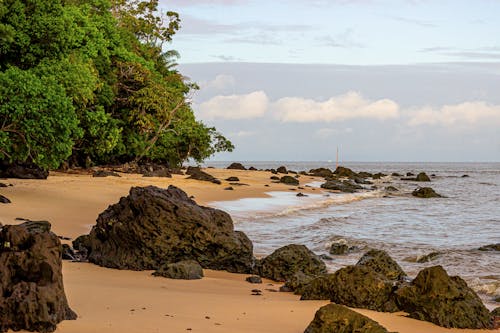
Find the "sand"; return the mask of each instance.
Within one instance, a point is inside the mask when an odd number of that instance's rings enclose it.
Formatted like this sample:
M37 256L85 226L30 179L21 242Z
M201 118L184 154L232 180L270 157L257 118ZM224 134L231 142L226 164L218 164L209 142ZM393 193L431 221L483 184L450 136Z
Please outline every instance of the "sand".
M99 267L91 264L63 262L63 272L65 287L70 305L78 314L77 321L63 321L56 331L65 333L120 332L264 332L296 333L303 332L319 307L328 303L324 301L299 301L299 297L289 293L274 292L281 286L270 280L256 286L245 281L245 275L206 270L204 279L193 281L173 280L151 276L151 272L122 271ZM0 180L5 183L12 183L14 187L0 188L0 193L11 199L12 203L0 206L0 222L4 224L18 223L17 217L35 220L47 220L51 222L53 231L58 235L74 238L89 231L99 213L122 196L127 194L131 186L154 185L164 187L174 184L194 196L198 203L208 205L213 201L232 200L249 197L266 197L268 191L290 191L291 186L270 182L271 173L253 171L206 169L209 173L222 180L230 176L236 176L248 186L235 186L233 191L224 190L229 184L225 181L220 185L188 179L184 176L175 175L171 178L146 178L139 175L124 175L120 177L94 178L89 175L54 173L46 180ZM486 332L478 330L445 329L429 323L406 318L401 314L380 313L366 310L356 310L377 321L389 330L404 333L453 333ZM301 186L316 179L311 177L301 176ZM250 291L255 288L262 290L262 296L252 296ZM318 189L304 188L303 193L318 193Z

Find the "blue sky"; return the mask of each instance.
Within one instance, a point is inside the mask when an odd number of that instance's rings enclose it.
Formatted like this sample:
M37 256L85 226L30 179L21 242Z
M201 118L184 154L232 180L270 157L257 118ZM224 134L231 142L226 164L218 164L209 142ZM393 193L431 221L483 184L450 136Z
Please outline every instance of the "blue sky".
M216 155L215 160L330 160L332 147L341 146L345 161L500 161L500 21L497 17L500 12L500 0L449 1L413 0L390 1L378 0L249 1L241 0L176 0L162 2L163 8L180 12L183 27L169 47L180 51L179 70L202 88L194 94L192 106L197 117L208 125L216 127L237 145L235 152Z

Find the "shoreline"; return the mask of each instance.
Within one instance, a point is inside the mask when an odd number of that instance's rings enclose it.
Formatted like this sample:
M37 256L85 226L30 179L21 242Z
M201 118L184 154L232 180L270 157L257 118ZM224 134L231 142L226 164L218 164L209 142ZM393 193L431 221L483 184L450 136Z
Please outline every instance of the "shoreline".
M265 280L263 284L255 285L244 281L248 275L206 270L204 279L192 281L172 280L151 276L149 271L123 271L105 268L86 263L75 263L63 261L63 277L70 307L79 315L77 321L65 321L59 324L56 332L150 332L184 332L188 329L199 332L303 332L312 319L317 309L328 302L322 301L299 301L299 296L288 293L270 291L265 289L279 289L280 283ZM7 224L17 224L16 217L50 221L54 232L61 236L74 238L89 231L94 224L98 214L127 194L131 186L155 185L162 187L176 185L194 197L198 204L209 205L215 201L237 200L247 198L267 198L270 191L298 193L290 190L290 185L271 183L271 172L218 169L204 169L209 173L222 180L230 176L238 176L241 182L251 186L238 186L232 191L223 190L229 182L223 181L222 186L189 179L175 174L172 178L146 178L139 175L124 174L120 177L95 178L89 175L78 175L55 172L50 175L48 180L30 180L8 179L4 181L15 186L2 189L2 193L11 199L12 203L1 207L0 222ZM500 332L500 330L477 330L447 329L429 323L403 317L397 314L380 313L366 310L356 310L379 322L389 330L404 333L446 333ZM315 177L301 176L301 186L311 181ZM251 289L262 289L262 296L251 296ZM308 193L319 193L305 187L301 192Z

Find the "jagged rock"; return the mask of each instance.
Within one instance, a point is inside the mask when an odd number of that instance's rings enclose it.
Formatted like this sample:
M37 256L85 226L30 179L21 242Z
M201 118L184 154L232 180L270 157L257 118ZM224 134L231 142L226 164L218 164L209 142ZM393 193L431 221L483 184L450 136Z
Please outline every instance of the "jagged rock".
M221 180L217 179L211 175L203 171L198 167L193 167L189 166L185 174L189 175L188 179L192 179L211 182L217 184L221 184Z
M342 304L352 307L364 308L378 311L393 312L398 311L395 301L393 292L394 288L394 281L389 280L381 274L376 272L368 266L348 266L341 269L332 274L328 274L316 278L302 288L302 293L301 300L330 300L338 304Z
M483 251L500 251L500 243L495 243L497 244L491 244L480 247L478 250Z
M363 187L359 185L355 184L352 183L348 181L328 180L328 181L321 185L321 188L349 193L353 193L357 191L359 189L363 189Z
M381 250L372 249L363 255L359 260L355 266L362 266L370 268L376 272L381 274L385 277L390 280L398 280L402 279L407 276L405 272L402 269L385 251Z
M442 197L441 195L435 192L432 188L428 187L423 187L415 189L412 193L412 195L419 198L427 198Z
M180 279L187 280L200 279L204 276L202 267L199 263L193 260L184 260L174 263L166 264L159 267L152 275L164 277L172 279Z
M122 177L117 173L112 171L104 170L98 170L94 172L93 172L92 176L95 177L106 177L110 176L117 177Z
M241 163L233 162L235 163L231 163L227 168L227 169L242 170L246 170L246 169Z
M344 306L335 304L329 304L322 307L317 311L313 320L303 333L389 333L385 328L369 318L354 311Z
M271 254L260 261L258 269L260 276L277 281L285 281L290 278L296 273L300 271L305 274L310 275L317 275L326 273L326 265L311 251L304 245L291 244L278 249Z
M334 173L330 169L326 168L318 168L316 169L311 169L309 172L310 175L313 176L326 178L331 177L333 177Z
M6 204L11 203L10 199L9 199L6 197L0 194L0 203Z
M58 323L64 320L76 319L76 314L69 308L63 286L61 254L62 246L57 236L50 231L50 223L43 221L42 222L30 221L17 225L5 225L0 230L0 333L11 329L15 331L22 330L45 332L51 332L55 330Z
M229 182L239 182L240 179L238 177L232 176L230 177L229 177L226 179L225 180Z
M359 178L360 176L355 172L348 168L340 166L338 166L334 172L334 174L338 177L344 177L352 179Z
M251 272L254 263L252 243L244 233L234 230L231 217L221 210L199 206L180 189L174 186L164 189L152 186L146 187L132 187L127 197L122 197L118 203L110 206L98 216L97 223L87 237L79 238L73 242L75 249L85 248L88 252L88 260L99 265L112 268L137 270L156 269L163 265L189 259L195 260L204 268L244 273Z
M67 244L62 244L62 259L65 260L76 260L76 255L73 249Z
M421 320L425 320L447 328L466 328L481 329L490 327L490 314L474 291L467 286L466 282L457 276L450 277L441 266L434 266L420 271L415 279L408 285L402 287L396 291L396 297L398 305L401 309L409 314L409 317Z
M299 185L299 181L295 178L291 176L284 176L280 178L280 183L282 183L290 185Z
M288 172L285 166L281 166L276 169L276 170L278 173L287 174Z
M424 172L422 172L418 174L415 179L417 181L426 182L430 182L431 180L428 175Z
M256 284L260 284L262 283L262 279L261 277L256 275L252 275L252 276L247 277L245 280L250 283Z
M0 178L8 178L31 179L45 179L49 176L49 171L41 168L37 166L28 164L8 164L0 162Z

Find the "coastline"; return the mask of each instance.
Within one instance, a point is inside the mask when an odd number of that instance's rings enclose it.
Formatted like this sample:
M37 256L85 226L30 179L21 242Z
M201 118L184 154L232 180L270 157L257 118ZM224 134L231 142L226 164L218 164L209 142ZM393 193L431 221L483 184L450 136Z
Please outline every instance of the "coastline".
M323 301L299 301L299 297L289 293L274 292L265 289L277 290L281 284L266 280L260 285L252 285L244 280L247 275L205 270L205 278L197 281L181 281L152 277L148 271L137 272L108 269L90 264L63 262L63 274L66 291L70 305L79 315L78 321L63 321L55 332L163 332L185 332L188 328L195 332L303 332L319 307L327 303ZM9 179L5 182L15 185L2 191L12 200L11 204L3 206L0 212L0 221L5 224L16 224L15 218L20 217L35 220L49 220L52 224L52 230L58 235L73 238L88 232L100 212L128 193L131 186L155 185L162 187L173 185L180 187L195 199L200 204L205 205L215 202L248 198L268 198L270 191L290 191L289 185L270 183L271 172L218 169L205 169L209 173L222 180L230 176L238 176L241 182L250 186L235 186L233 191L224 190L229 184L225 181L220 185L188 179L184 176L175 175L171 178L145 178L138 175L123 174L119 177L94 178L89 175L78 175L53 172L45 181ZM404 333L429 332L433 333L484 332L480 330L445 329L429 323L402 317L397 314L380 313L366 310L357 310L377 321L389 330ZM252 296L250 291L255 288L263 290L263 296ZM313 177L301 176L301 185L314 181ZM302 193L319 193L311 188L303 188ZM500 332L497 328L487 332Z

